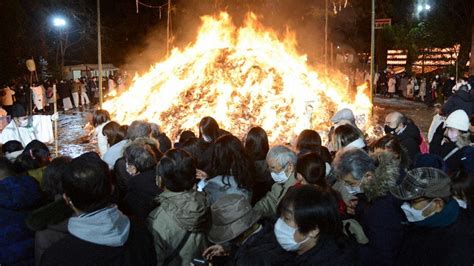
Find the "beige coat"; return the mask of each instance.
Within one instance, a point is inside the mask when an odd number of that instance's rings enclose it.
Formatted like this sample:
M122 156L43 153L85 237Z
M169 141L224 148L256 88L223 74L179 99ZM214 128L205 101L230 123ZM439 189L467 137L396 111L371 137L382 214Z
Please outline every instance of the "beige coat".
M263 217L270 217L275 216L277 207L281 200L284 196L290 187L294 186L297 182L293 174L286 182L281 184L277 183L273 184L271 189L263 198L258 201L254 207L254 210L260 212Z

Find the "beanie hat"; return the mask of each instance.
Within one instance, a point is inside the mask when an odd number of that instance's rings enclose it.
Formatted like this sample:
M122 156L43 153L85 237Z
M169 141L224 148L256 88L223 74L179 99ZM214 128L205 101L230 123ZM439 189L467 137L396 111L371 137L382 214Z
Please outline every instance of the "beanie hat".
M332 122L336 124L341 121L344 120L350 121L351 123L355 123L355 118L353 113L351 109L347 108L344 108L335 113L335 114L331 119Z
M461 110L456 110L450 114L446 120L444 128L445 127L454 128L459 130L462 131L468 131L470 125L469 118L465 111Z

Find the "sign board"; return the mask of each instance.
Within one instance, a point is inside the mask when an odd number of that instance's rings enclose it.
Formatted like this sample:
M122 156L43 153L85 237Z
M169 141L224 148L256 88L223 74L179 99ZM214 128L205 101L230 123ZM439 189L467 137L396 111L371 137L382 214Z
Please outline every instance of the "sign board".
M381 29L385 27L386 26L390 26L391 24L391 19L389 18L385 18L387 19L376 19L375 22L375 29Z

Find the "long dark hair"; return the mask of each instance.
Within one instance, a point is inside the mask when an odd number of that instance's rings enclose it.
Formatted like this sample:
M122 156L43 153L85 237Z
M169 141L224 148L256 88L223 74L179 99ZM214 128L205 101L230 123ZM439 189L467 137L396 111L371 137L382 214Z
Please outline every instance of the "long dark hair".
M245 151L250 160L254 161L265 160L267 154L269 150L269 146L267 133L260 127L253 127L248 133L245 142Z
M406 149L401 145L399 140L393 136L391 136L387 135L380 138L371 144L369 148L371 152L373 152L377 149L381 149L388 150L394 153L400 160L400 166L402 169L407 168L411 163L409 160L408 153Z
M203 139L204 134L205 135L209 137L214 141L219 137L219 126L217 122L214 118L208 116L203 118L202 119L199 124L199 138Z
M220 175L226 177L233 176L239 187L247 189L251 191L253 183L252 180L253 167L245 153L243 145L238 138L232 135L225 135L218 138L215 143L212 156L211 169L212 177Z
M112 146L119 142L123 140L123 138L119 131L120 131L120 126L117 122L111 121L104 126L101 133L107 137L107 141L110 146Z
M321 139L320 135L316 131L307 129L302 131L299 135L297 139L296 147L299 152L303 153L307 151L316 151L316 150L320 145L321 147Z
M96 127L99 125L108 121L110 121L110 114L105 110L96 110L93 115L93 126Z
M37 140L34 140L27 144L24 150L21 155L16 158L15 163L15 169L18 173L43 167L49 164L50 160L50 153L48 147L43 143Z
M324 160L316 153L308 153L298 157L296 167L296 171L301 174L308 184L317 185L324 188L328 186L325 178L326 172L326 168Z

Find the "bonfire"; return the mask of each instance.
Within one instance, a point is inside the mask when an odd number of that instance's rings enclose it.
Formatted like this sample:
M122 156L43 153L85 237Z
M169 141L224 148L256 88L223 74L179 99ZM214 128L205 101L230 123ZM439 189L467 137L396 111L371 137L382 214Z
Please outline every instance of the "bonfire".
M206 116L213 116L221 127L242 138L252 126L260 126L266 130L272 143L287 143L302 130L309 128L322 132L328 130L330 118L337 110L347 107L355 112L360 127L364 128L371 108L366 86L361 86L350 96L347 77L339 73L332 72L328 75L308 63L307 56L298 52L294 34L288 31L282 37L272 30L261 25L254 14L249 14L243 26L236 27L227 13L221 13L215 16L202 16L202 22L195 41L182 49L175 48L166 59L156 64L146 73L140 76L136 75L131 85L126 91L104 103L104 109L108 110L115 121L122 123L128 123L138 119L158 123L163 131L174 141L183 130L190 129L197 133L199 121Z

